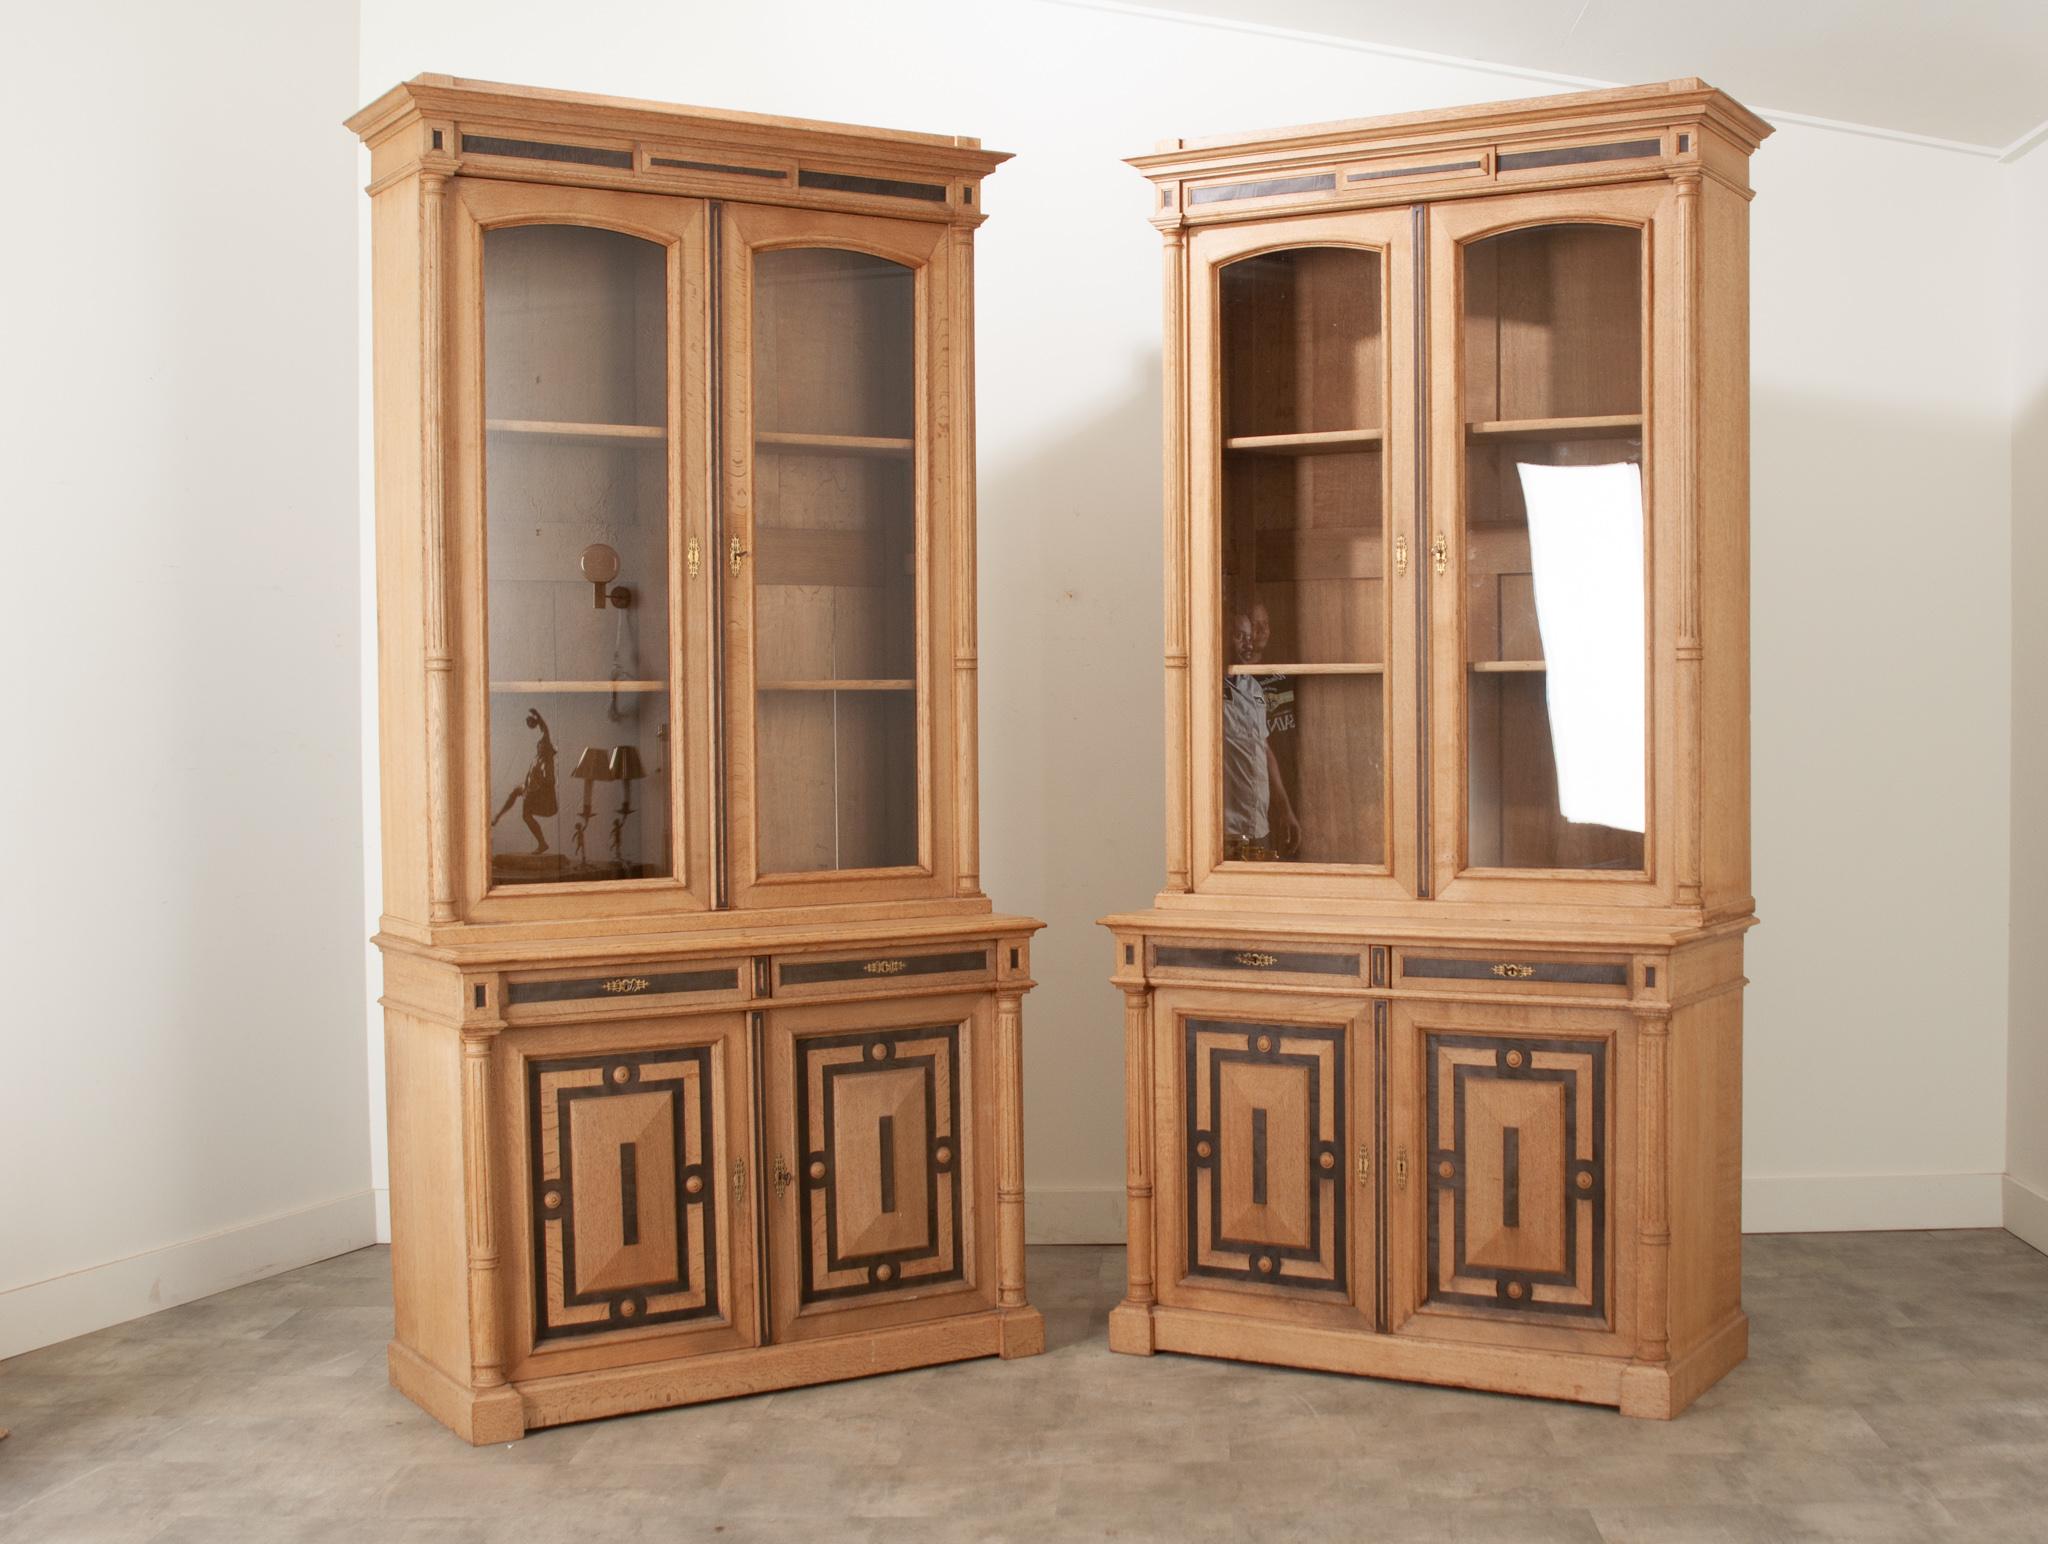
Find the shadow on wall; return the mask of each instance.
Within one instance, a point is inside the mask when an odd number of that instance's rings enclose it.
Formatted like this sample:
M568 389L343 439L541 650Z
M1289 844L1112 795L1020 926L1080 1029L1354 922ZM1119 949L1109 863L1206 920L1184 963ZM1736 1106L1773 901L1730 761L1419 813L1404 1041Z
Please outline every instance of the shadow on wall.
M1037 988L1026 1007L1027 1158L1034 1237L1119 1239L1122 1195L1122 1004L1107 980L1111 952L1096 917L1149 904L1163 877L1161 395L1159 353L1148 350L1123 360L1082 413L1053 419L1044 398L1013 400L987 370L978 419L1012 430L980 469L979 490L982 877L998 908L1029 911L1049 924L1033 951Z

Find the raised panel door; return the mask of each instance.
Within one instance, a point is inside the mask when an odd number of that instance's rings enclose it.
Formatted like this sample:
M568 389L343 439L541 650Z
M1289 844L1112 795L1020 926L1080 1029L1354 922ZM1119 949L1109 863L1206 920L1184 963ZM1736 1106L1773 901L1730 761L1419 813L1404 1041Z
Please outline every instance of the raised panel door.
M524 1239L518 1332L534 1363L614 1364L622 1342L625 1360L648 1360L751 1343L755 1321L753 1248L747 1160L751 1135L743 1017L735 1013L605 1024L600 1038L587 1027L508 1032L503 1045L504 1077L516 1092L506 1107L518 1112L517 1150L525 1183L517 1191L515 1232Z
M1155 1035L1162 1069L1159 1166L1160 1300L1172 1306L1205 1306L1367 1327L1373 1322L1377 1290L1375 1202L1371 1182L1376 1134L1374 1033L1368 1006L1331 1000L1167 988L1156 995Z
M1389 1089L1394 1157L1390 1242L1394 1329L1495 1339L1509 1326L1605 1337L1620 1326L1627 1307L1621 1287L1628 1262L1618 1243L1633 1175L1624 1147L1634 1122L1621 1073L1624 1019L1566 1010L1465 1005L1395 1005Z
M771 1284L778 1340L842 1333L993 1304L992 1283L984 1256L993 1200L978 1111L987 1109L986 998L936 998L916 1001L775 1010L768 1015L768 1100Z

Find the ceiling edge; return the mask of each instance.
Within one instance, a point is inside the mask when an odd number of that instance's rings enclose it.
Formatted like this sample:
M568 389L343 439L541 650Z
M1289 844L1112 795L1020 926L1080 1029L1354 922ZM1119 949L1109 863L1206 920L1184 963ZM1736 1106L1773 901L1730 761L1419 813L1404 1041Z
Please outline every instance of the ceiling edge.
M1123 0L1037 0L1041 3L1349 50L1578 89L1601 89L1630 84L1426 51L1344 36L1175 10L1170 7ZM2014 160L2048 136L2047 121L2010 145L2001 147L1950 140L1903 130L1827 118L1818 115L1745 103L1745 107L1779 125L1792 124L1989 159Z

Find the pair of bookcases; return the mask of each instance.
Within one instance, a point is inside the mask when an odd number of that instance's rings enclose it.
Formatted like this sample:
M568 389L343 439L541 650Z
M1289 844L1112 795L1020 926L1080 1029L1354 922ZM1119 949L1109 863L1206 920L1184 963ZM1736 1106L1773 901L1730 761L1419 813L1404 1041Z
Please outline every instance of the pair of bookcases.
M398 1387L476 1443L594 1416L1043 1346L1023 1271L1021 1020L1035 920L993 913L978 879L971 244L994 154L971 141L419 77L350 120L372 150L385 959ZM1110 1342L1551 1395L1670 1415L1743 1355L1738 1229L1741 934L1753 920L1747 854L1746 164L1768 126L1696 80L1181 145L1139 158L1166 241L1167 883L1151 910L1107 919L1126 1007L1131 1279Z

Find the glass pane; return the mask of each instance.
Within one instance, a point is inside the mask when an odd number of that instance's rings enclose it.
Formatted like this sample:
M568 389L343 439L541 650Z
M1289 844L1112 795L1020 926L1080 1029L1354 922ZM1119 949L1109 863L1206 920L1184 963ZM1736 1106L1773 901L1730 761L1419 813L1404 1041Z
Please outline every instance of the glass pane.
M753 361L755 446L754 568L758 864L761 873L900 867L918 863L919 806L914 347L915 274L908 266L837 249L793 249L757 254L754 270Z
M1465 657L1467 664L1468 864L1481 868L1642 870L1647 772L1644 686L1646 585L1641 469L1643 434L1642 237L1630 227L1554 224L1473 242L1464 251L1465 535Z
M483 248L491 862L493 885L648 878L673 874L668 616L668 455L666 252L661 245L611 231L575 226L524 226L487 231Z
M1221 269L1219 282L1222 403L1223 847L1225 861L1299 861L1367 865L1385 864L1385 710L1386 612L1383 521L1384 309L1382 265L1378 253L1342 248L1302 248L1243 259Z

